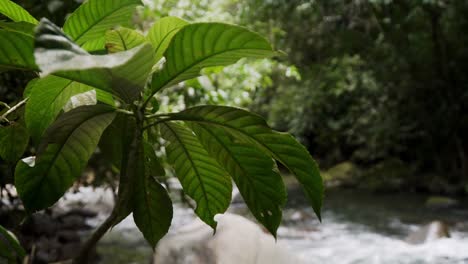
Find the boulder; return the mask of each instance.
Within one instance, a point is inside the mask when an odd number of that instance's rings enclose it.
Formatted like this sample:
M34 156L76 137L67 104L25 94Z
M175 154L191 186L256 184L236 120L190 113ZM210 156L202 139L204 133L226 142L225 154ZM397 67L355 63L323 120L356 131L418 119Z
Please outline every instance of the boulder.
M154 264L162 264L166 263L177 264L187 263L198 264L261 264L265 263L274 264L301 263L279 242L275 242L275 239L271 235L264 232L261 227L249 220L241 216L227 213L223 215L217 215L215 218L218 224L216 234L213 236L213 230L198 219L186 226L178 230L176 233L168 235L159 242L154 257Z
M400 190L408 180L411 178L413 169L400 160L395 158L390 158L377 163L372 166L365 171L358 187L375 192L392 192Z
M411 244L421 244L436 240L437 239L450 237L449 230L448 226L444 223L440 221L434 221L426 225L413 232L406 237L405 241Z
M347 187L351 187L355 186L358 182L358 178L360 173L358 167L352 162L347 161L338 164L332 167L326 171L322 172L323 177L326 184L333 187L338 186Z

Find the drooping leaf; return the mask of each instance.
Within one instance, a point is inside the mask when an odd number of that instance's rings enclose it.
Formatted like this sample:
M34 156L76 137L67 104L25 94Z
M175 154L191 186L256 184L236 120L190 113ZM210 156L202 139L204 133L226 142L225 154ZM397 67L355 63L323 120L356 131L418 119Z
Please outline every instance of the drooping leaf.
M21 246L16 238L10 232L0 225L0 263L2 259L2 258L8 260L9 262L7 263L17 263L21 261L26 255L25 251L24 250Z
M56 202L81 174L87 162L97 145L103 131L112 121L115 116L115 109L106 105L95 105L79 107L63 114L47 129L39 147L34 166L31 167L22 161L18 162L15 173L15 185L26 209L30 212L33 212L50 206Z
M175 17L164 17L159 20L153 24L148 33L147 37L154 47L155 53L156 61L159 61L162 57L174 35L183 27L189 24L188 22L179 18Z
M24 126L18 123L14 123L10 125L5 127L0 127L0 157L5 160L11 162L16 162L21 156L24 152L28 144L29 138L28 132Z
M144 173L137 175L134 202L134 207L133 216L136 224L150 245L154 248L159 240L168 232L171 223L173 212L171 200L165 188L155 180L154 176L163 176L158 173L164 172L157 169L157 171L153 171L152 168L162 168L162 167L154 154L154 151L151 146L146 144L147 145L143 146L145 155Z
M172 165L185 193L193 199L197 203L195 212L200 218L203 221L214 228L216 227L216 223L213 218L217 214L224 213L229 205L231 198L232 184L229 176L207 152L195 136L192 131L181 125L176 123L165 123L161 124L161 136L170 142L166 149L168 162Z
M9 0L0 0L0 14L2 14L7 17L16 22L22 22L20 21L28 22L33 24L37 24L38 22L34 17L27 12L27 11L17 4Z
M37 142L48 126L52 123L71 97L77 94L89 91L94 89L93 87L61 77L51 75L44 78L38 79L37 80L30 89L29 96L30 98L26 105L25 114L25 122L33 140ZM111 95L101 90L96 90L98 101L104 102L110 105L113 105L113 100Z
M34 29L36 25L31 23L25 22L10 22L0 21L0 28L10 31L21 33L31 37L34 37Z
M5 69L36 70L38 69L34 61L33 53L34 47L34 43L33 38L24 34L17 32L0 29L0 70Z
M152 67L155 63L151 45L149 44L139 46L128 51L106 55L90 55L68 39L61 30L49 21L42 19L36 30L36 45L35 54L36 62L39 66L42 72L42 76L46 76L53 73L55 75L72 80L110 92L116 95L127 102L132 103L139 95L146 82Z
M323 195L323 185L319 170L317 165L306 149L289 134L274 131L269 128L264 119L259 116L238 108L219 106L198 106L183 111L173 116L176 120L190 121L206 125L214 126L225 129L235 137L246 142L253 144L280 162L291 171L303 186L317 216L320 218L320 213Z
M131 17L135 10L136 6L140 5L141 1L139 0L89 0L84 3L68 17L63 27L64 32L68 34L74 41L80 45L82 45L88 41L104 38L106 31L117 26L124 26L129 25L131 21Z
M116 168L120 169L123 160L128 156L123 154L128 153L128 149L131 143L135 129L135 119L127 115L119 113L113 121L107 128L104 132L99 145L100 149L106 157Z
M145 162L147 168L151 175L157 178L159 177L163 177L166 175L165 171L158 158L152 145L148 142L144 142L143 147L144 145L144 152L146 161Z
M130 29L121 27L121 28L110 30L106 32L105 37L105 46L109 53L119 52L128 50L145 43L145 37L137 31Z
M250 144L237 140L220 128L203 124L198 124L194 122L187 122L193 130L211 157L215 158L229 173L238 187L241 194L250 210L259 222L262 223L276 238L276 231L281 222L282 216L282 208L286 201L286 193L284 184L281 176L278 172L274 160L268 155L259 150Z
M242 27L219 23L197 23L185 26L176 33L164 54L166 61L164 68L160 71L156 73L152 83L152 91L155 92L165 87L199 76L201 69L207 67L229 65L244 57L259 58L269 57L276 54L266 39L257 34Z

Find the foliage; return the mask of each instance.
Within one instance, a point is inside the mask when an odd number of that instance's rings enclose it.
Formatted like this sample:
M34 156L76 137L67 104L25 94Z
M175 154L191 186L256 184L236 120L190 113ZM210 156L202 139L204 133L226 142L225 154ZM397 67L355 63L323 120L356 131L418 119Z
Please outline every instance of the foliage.
M186 193L197 203L195 213L206 223L215 228L214 216L226 210L231 198L231 178L235 182L253 214L274 236L281 220L286 197L285 189L276 164L277 160L292 172L303 186L319 219L323 193L322 180L316 164L306 149L290 135L272 130L260 116L238 108L223 106L197 106L178 112L158 112L158 94L182 82L198 77L202 69L232 64L244 57L263 58L274 56L278 54L263 37L242 27L220 23L191 23L175 18L164 18L156 22L146 36L128 27L115 27L119 25L129 26L128 21L139 2L134 0L108 1L89 0L68 17L62 29L46 19L41 19L33 33L29 29L20 32L17 27L1 27L0 34L7 39L17 38L15 45L2 45L1 65L4 71L13 68L38 73L39 77L28 84L23 100L2 115L7 130L25 122L28 133L15 133L14 137L22 137L12 150L2 143L2 155L13 161L17 161L30 134L36 150L33 156L18 161L15 172L15 185L27 211L31 213L53 205L80 175L98 144L112 163L119 166L120 180L117 203L110 216L85 245L77 261L83 261L89 250L108 228L116 224L132 212L137 225L152 247L168 231L172 216L172 204L166 190L155 178L165 175L159 160L153 146L165 139L167 159L174 169ZM26 11L15 5L16 13L9 11L8 16L14 21L21 20ZM25 104L24 116L15 112ZM17 114L14 121L7 119L10 114Z

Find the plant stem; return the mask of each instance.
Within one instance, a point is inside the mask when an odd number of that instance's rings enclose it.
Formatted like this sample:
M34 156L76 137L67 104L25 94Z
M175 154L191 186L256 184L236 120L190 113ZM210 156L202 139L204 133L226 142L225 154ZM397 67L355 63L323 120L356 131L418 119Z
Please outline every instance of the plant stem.
M73 264L80 264L89 263L90 261L90 253L97 243L107 231L111 228L114 223L114 222L117 217L116 209L115 207L111 214L99 227L85 243L81 249L80 252L77 257L73 260Z
M15 105L8 109L0 118L0 120L6 120L8 123L9 121L6 117L10 114L15 111L20 107L27 102L29 98L28 97L19 102Z

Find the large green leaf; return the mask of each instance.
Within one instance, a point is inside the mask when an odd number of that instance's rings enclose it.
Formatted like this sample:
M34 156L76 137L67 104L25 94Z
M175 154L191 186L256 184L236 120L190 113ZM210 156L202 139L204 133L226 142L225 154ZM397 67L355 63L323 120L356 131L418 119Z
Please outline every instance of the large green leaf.
M26 255L25 251L24 250L20 245L18 241L10 232L0 225L0 263L3 263L1 258L8 260L8 263L20 263L22 260Z
M36 25L31 23L25 22L10 22L0 21L0 28L10 31L21 33L26 35L30 37L34 37L34 29Z
M42 19L39 25L36 29L36 48L34 53L36 61L42 72L42 76L46 76L52 74L92 86L96 88L111 92L127 102L132 103L139 96L141 91L146 83L148 76L155 62L151 44L142 45L127 51L106 55L90 55L75 44L57 27L49 21Z
M24 152L28 144L29 138L28 132L24 126L18 123L15 123L5 127L0 127L0 157L6 161L15 162L19 159Z
M278 173L274 160L269 156L248 143L241 142L232 137L222 129L204 124L198 124L194 122L187 122L199 139L210 155L218 161L229 173L238 187L241 194L249 208L258 221L263 224L276 238L276 231L281 222L282 216L282 208L286 201L286 194L285 187L280 174Z
M264 119L259 116L238 108L219 106L198 106L183 111L173 116L174 119L179 120L190 121L206 125L214 126L225 129L235 137L246 142L253 144L280 162L292 172L303 186L308 196L314 210L319 218L321 209L323 194L323 184L317 164L312 158L306 149L289 134L274 131L269 128Z
M219 23L197 23L185 26L176 33L165 53L166 62L164 68L153 77L152 87L153 93L165 87L176 84L182 81L199 76L201 69L207 67L229 65L244 57L261 58L272 56L276 54L266 39L257 34L242 27Z
M136 6L140 5L141 0L88 0L72 13L65 23L63 29L74 41L80 45L82 45L88 41L93 41L97 39L104 38L106 31L116 26L123 26L130 25L131 17L135 10Z
M174 167L177 176L181 183L185 193L193 199L197 204L195 212L204 222L215 228L217 223L213 219L216 214L225 212L230 203L231 197L232 185L230 177L206 151L192 131L181 125L176 123L165 123L161 124L161 136L170 142L166 149L168 162Z
M28 22L33 24L37 24L38 21L19 5L9 0L0 0L0 14L2 14L14 21L17 22L22 22L20 21Z
M134 193L134 207L133 216L136 224L150 245L154 248L159 240L168 232L171 222L173 213L171 200L165 188L154 179L154 176L164 176L159 174L164 172L160 170L162 167L154 154L154 150L148 143L143 146L144 150L144 173L137 175L135 192ZM156 167L159 168L155 171L151 170Z
M29 88L29 100L26 105L25 114L25 121L28 129L34 141L38 141L39 139L47 128L55 119L72 96L95 89L93 87L67 79L60 77L51 75L44 78L39 79L33 83L33 86ZM97 100L111 105L114 103L111 95L101 90L96 90L97 96Z
M147 37L154 47L156 60L159 61L168 47L170 42L176 33L186 25L190 24L189 23L179 18L175 17L164 17L153 24L148 33Z
M17 165L15 173L15 185L26 209L31 212L43 209L55 203L73 183L80 175L92 153L94 152L103 131L112 121L115 115L115 109L106 105L95 105L93 106L85 106L77 108L63 114L48 128L38 149L34 164L30 164L20 161Z
M33 55L34 43L33 38L22 33L11 31L4 30L0 29L0 70L5 69L36 70L37 68L36 64L35 64Z
M138 32L134 30L126 28L121 27L121 28L110 30L106 32L105 37L106 42L105 46L109 53L113 53L118 52L125 51L133 48L144 43L146 41L144 36Z

